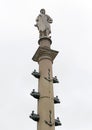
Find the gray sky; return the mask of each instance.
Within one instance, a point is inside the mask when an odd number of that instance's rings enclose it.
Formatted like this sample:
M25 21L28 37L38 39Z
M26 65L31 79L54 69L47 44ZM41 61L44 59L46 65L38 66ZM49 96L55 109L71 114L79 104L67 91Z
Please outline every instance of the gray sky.
M90 0L43 0L14 0L1 0L0 3L0 130L29 130L33 129L36 130L36 122L35 122L28 118L32 110L37 110L37 103L35 99L30 96L30 93L34 87L37 91L37 81L31 74L34 68L38 70L38 64L32 61L31 59L35 52L38 47L38 30L34 26L36 18L41 8L45 8L47 14L53 18L53 23L51 27L52 31L52 49L58 50L59 53L54 62L53 69L53 75L57 75L60 83L54 86L54 92L55 96L58 95L61 101L61 105L55 105L55 117L59 116L61 121L63 125L59 127L56 127L56 130L92 130L92 57L91 59L92 53L92 1Z

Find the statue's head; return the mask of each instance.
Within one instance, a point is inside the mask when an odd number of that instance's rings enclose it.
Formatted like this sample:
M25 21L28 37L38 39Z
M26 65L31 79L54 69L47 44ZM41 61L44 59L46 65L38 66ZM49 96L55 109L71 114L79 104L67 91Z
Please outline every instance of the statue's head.
M41 9L40 12L41 14L45 14L45 9Z

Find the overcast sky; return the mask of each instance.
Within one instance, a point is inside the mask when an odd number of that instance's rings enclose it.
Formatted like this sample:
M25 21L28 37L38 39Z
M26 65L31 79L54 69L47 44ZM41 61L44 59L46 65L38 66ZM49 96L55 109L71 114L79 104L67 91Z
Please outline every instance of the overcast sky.
M54 85L54 94L59 96L61 104L55 106L55 117L59 116L63 126L56 127L56 130L92 130L92 1L90 0L0 0L0 130L33 130L31 129L37 130L35 122L28 117L33 109L37 113L37 101L29 95L33 88L34 89L37 90L38 80L32 77L31 73L34 69L38 70L38 64L32 61L33 56L38 47L38 42L39 36L37 28L34 28L35 20L41 8L45 8L47 14L53 18L53 23L51 26L52 34L52 48L60 52L54 61L53 68L53 75L57 75L60 82L59 84Z

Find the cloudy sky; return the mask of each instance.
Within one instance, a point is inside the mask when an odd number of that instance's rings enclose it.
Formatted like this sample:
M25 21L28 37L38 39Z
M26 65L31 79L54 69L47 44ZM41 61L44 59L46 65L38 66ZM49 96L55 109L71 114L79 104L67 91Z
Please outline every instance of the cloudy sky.
M52 33L52 49L59 51L59 53L54 62L53 67L53 75L57 75L60 83L54 86L54 92L55 96L58 95L61 101L61 105L55 105L55 117L59 116L63 126L56 127L56 130L92 130L92 57L92 1L90 0L29 0L0 0L0 130L29 130L33 129L36 130L36 122L35 122L28 118L32 110L37 111L37 101L29 95L33 88L37 90L37 79L33 78L31 74L34 68L38 70L38 64L32 61L32 58L35 52L38 47L38 42L39 36L37 28L34 28L35 20L41 8L45 8L47 13L53 18L53 23L51 27Z

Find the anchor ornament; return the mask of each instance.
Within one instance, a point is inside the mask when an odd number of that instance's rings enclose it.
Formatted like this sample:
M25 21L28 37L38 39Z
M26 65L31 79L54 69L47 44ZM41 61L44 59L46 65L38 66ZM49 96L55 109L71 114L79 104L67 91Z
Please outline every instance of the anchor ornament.
M59 82L57 78L57 76L56 76L51 79L50 76L50 69L48 69L48 78L46 77L44 77L44 79L50 82L56 83L60 83Z
M45 120L45 123L51 127L52 126L56 123L54 122L53 124L52 121L52 117L51 119L52 113L50 109L49 114L50 121L49 122Z

